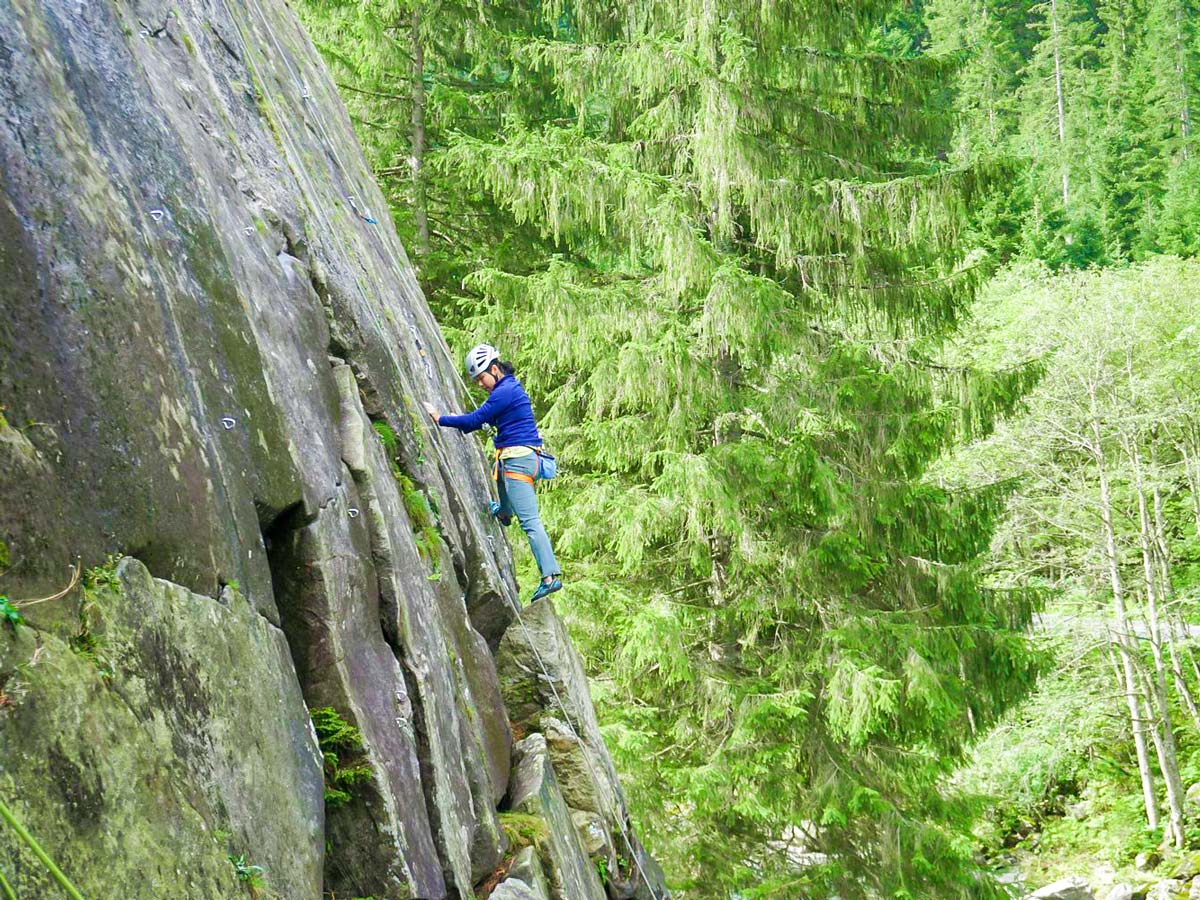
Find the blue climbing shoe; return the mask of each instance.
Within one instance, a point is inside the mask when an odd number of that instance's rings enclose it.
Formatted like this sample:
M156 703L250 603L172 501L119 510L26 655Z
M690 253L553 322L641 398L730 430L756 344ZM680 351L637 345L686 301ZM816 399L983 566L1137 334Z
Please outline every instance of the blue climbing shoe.
M529 601L531 605L544 597L561 589L563 584L559 577L555 577L549 582L542 581L531 597Z
M502 526L507 527L511 522L511 516L500 516L501 505L498 501L494 500L489 503L489 512Z

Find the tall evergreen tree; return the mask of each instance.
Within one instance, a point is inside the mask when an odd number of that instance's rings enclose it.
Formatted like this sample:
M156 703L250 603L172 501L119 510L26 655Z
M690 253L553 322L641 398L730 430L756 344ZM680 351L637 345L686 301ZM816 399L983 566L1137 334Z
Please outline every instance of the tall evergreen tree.
M720 0L586 2L530 9L528 18L508 28L481 7L461 32L486 31L461 56L424 44L430 255L446 254L445 272L469 271L462 291L448 277L428 280L447 331L459 343L491 338L516 359L566 471L543 505L571 580L563 600L601 684L609 731L634 781L633 802L654 827L655 844L691 897L761 896L975 896L986 893L939 781L967 740L1027 687L1032 667L1022 636L1030 598L985 590L974 570L999 503L995 492L951 494L923 478L928 464L963 431L982 429L1020 393L1025 371L984 380L936 364L940 339L959 319L982 270L959 245L966 210L990 179L983 167L955 168L942 162L953 131L942 107L949 64L881 55L878 26L892 5L865 0L836 7ZM452 79L469 83L469 107L495 114L488 123L453 106L441 86ZM455 45L453 18L428 7L421 32ZM437 219L482 215L490 220L439 234ZM391 65L395 86L411 80L407 55ZM365 75L360 50L341 47L348 69ZM496 86L478 96L485 71Z

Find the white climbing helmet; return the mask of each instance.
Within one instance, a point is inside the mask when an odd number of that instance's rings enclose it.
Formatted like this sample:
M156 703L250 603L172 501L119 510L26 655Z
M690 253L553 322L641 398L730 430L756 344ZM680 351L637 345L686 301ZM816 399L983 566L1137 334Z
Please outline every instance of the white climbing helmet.
M469 378L473 380L488 369L492 363L499 359L499 353L491 344L481 343L470 350L467 354L465 360L466 371Z

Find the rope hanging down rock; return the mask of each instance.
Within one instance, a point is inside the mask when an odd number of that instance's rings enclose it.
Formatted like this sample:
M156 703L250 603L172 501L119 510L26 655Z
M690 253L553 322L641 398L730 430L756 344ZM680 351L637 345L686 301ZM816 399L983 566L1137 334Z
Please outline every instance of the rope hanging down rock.
M598 774L593 767L587 750L587 746L577 731L555 686L555 681L548 671L537 648L532 635L521 616L520 604L519 600L511 600L517 620L525 634L527 640L546 682L549 686L567 727L581 748L581 754L592 778L597 785L601 783ZM622 812L618 807L617 812L617 824L631 859L650 893L650 897L657 900L659 896L652 885L642 866L628 833Z
M549 686L568 729L580 746L584 761L595 783L600 784L600 778L589 757L587 746L576 729L538 650L521 613L519 600L509 596L516 618L523 631L545 680ZM293 78L303 100L313 99L308 87L278 43L268 20L256 0L247 0L247 4L261 23L281 60ZM622 811L617 808L617 825L631 860L652 898L659 897L644 869L628 832ZM302 165L303 158L295 154L295 148L284 145L282 149L288 158L298 157L301 163L292 167L294 174L303 181L307 194L315 200L310 205L327 234L334 234L316 201L317 195ZM249 53L250 43L226 0L222 0L226 13L237 29L246 48L246 63L260 88L273 104L274 100L264 79L256 72ZM335 144L326 131L319 115L314 113L312 118L342 175L342 180L346 182L348 172L339 155ZM376 311L357 275L343 256L341 260L351 273L381 331ZM397 272L404 269L386 240L381 240L384 251ZM465 396L469 390L444 346L443 350ZM360 213L354 199L350 197L350 205L355 215L371 224L377 224L368 213ZM280 132L281 142L285 140Z

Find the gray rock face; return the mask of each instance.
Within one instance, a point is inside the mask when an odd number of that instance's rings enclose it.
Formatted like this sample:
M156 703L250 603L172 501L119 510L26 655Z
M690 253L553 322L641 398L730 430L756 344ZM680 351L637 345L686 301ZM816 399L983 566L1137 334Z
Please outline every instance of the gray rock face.
M548 900L547 895L540 893L534 888L520 880L509 878L500 884L490 896L494 900Z
M1146 892L1145 887L1139 888L1126 883L1121 883L1113 886L1104 896L1103 900L1144 900Z
M1146 894L1146 900L1181 900L1188 897L1189 891L1188 887L1185 883L1169 879L1152 884Z
M594 813L603 823L607 838L601 841L596 821L592 820L587 831L595 859L607 865L609 894L616 899L643 897L647 900L667 895L663 873L642 846L631 827L626 802L612 760L604 744L594 712L583 665L551 603L540 602L523 609L521 620L508 629L501 643L497 663L502 687L513 723L542 732L566 803L575 810Z
M553 900L605 900L605 890L582 844L572 821L549 759L545 738L540 734L533 734L515 746L510 802L514 809L544 819L550 827L549 874Z
M508 871L508 880L519 881L531 889L538 900L550 900L550 887L540 860L532 847L526 847L515 855Z
M0 789L90 897L234 896L230 854L267 869L270 889L281 897L437 898L474 895L474 885L502 864L506 847L495 808L513 794L510 719L545 729L552 745L539 770L556 839L579 858L555 864L594 894L596 876L545 760L552 757L573 804L611 826L628 819L615 772L599 735L581 666L550 606L533 616L582 742L547 718L547 693L512 676L503 691L493 653L504 639L519 662L523 645L508 638L516 595L508 546L486 513L488 468L475 439L437 429L418 413L422 400L447 409L465 405L461 380L424 300L322 61L281 0L0 0L0 476L0 591L17 599L53 594L78 556L86 568L123 554L123 586L105 613L99 650L80 643L81 591L25 610L32 629L0 630ZM324 809L322 770L307 709L330 706L362 735L364 775L348 803ZM14 844L0 842L0 871L22 873L17 889L36 897L45 885ZM112 660L101 673L87 655Z
M320 757L282 633L259 615L239 593L227 591L222 602L152 578L142 564L128 559L120 568L119 589L96 593L90 617L100 641L93 657L80 656L56 635L0 627L0 795L87 897L235 896L240 890L229 853L266 869L269 886L282 897L318 897L322 886L324 808ZM21 897L52 897L62 893L35 858L16 838L0 841L0 867Z

